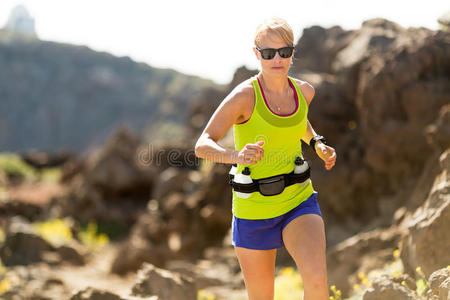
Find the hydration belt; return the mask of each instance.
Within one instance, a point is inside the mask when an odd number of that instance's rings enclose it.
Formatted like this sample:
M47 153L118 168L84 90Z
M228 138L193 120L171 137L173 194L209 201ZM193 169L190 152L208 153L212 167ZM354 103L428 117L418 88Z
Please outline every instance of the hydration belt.
M292 185L296 183L301 183L305 181L310 178L310 170L309 166L304 172L296 174L294 172L295 168L292 172L286 174L282 174L264 178L256 179L252 179L253 183L240 183L234 182L234 176L229 173L229 183L232 187L235 192L247 193L258 192L265 196L270 196L277 195L283 192L286 187Z

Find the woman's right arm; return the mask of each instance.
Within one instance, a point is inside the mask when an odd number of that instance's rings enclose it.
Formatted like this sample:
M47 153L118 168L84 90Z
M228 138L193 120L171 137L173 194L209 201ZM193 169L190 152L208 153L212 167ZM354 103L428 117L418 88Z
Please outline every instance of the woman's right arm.
M253 105L253 88L242 84L234 89L221 103L213 114L195 145L195 155L200 158L214 162L230 164L236 163L241 164L254 164L262 158L263 154L263 150L259 144L248 144L240 151L233 149L225 148L217 143L226 133L232 125L239 122L249 105Z

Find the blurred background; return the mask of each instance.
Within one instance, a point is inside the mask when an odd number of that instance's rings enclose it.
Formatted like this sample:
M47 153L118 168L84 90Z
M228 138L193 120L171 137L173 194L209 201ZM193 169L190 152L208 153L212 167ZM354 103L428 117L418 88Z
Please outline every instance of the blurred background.
M401 299L444 299L450 290L450 173L450 8L447 1L382 1L367 3L360 1L327 1L274 3L270 1L172 1L164 3L149 1L100 1L1 0L0 13L0 299L247 299L243 278L230 240L231 192L228 182L229 165L213 163L194 157L194 145L216 107L235 86L259 71L252 49L255 28L265 17L278 16L287 20L294 30L296 51L290 75L312 84L317 92L309 110L309 120L337 151L338 159L334 169L326 172L320 159L304 144L303 152L312 165L312 176L326 224L328 279L333 299L385 299L395 294ZM281 248L277 257L275 299L303 299L302 281L290 256ZM232 128L219 143L225 147L234 148Z

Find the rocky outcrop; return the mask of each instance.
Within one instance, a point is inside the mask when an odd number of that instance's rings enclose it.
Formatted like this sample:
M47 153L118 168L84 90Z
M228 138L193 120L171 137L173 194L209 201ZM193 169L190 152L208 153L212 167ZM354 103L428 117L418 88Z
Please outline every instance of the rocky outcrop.
M359 281L357 275L362 273L367 274L370 270L382 268L386 264L392 260L392 253L396 248L401 238L401 231L397 228L393 228L388 230L378 229L373 231L355 235L343 241L327 251L327 260L328 276L330 284L336 285L346 296L353 285ZM357 261L354 257L358 257Z
M373 281L372 286L364 294L362 300L383 300L387 299L394 300L413 300L418 299L407 287L403 286L399 283L395 282L393 279L386 276L383 276Z
M0 245L0 259L5 266L26 265L35 263L44 262L51 265L55 265L63 263L69 263L75 265L85 265L87 252L85 248L75 240L61 245L54 245L46 240L25 220L19 217L14 217L9 219L5 227L5 240Z
M132 294L134 295L146 297L156 295L161 299L170 300L189 300L197 298L197 292L195 284L192 278L173 272L157 268L149 264L144 264L138 274L135 284L132 289Z
M128 224L132 224L136 221L139 214L145 207L153 188L158 175L156 168L152 165L146 165L139 161L138 151L142 143L140 139L126 127L122 127L113 135L105 146L87 157L78 167L72 167L79 171L65 177L70 187L68 193L52 203L60 209L59 215L66 216L72 216L79 221L86 222L92 220L105 221Z
M350 291L350 287L358 281L357 274L366 273L370 270L381 268L392 260L392 254L395 249L400 246L400 256L404 272L412 277L417 277L416 268L420 267L427 277L436 270L447 266L450 260L448 251L450 247L449 222L448 208L450 201L449 194L450 179L449 175L450 166L449 162L450 148L425 167L421 178L434 176L426 180L431 180L432 184L428 184L424 179L420 180L420 188L429 190L427 192L417 193L416 197L422 197L420 201L415 198L408 201L413 202L422 202L415 212L410 212L405 208L398 210L394 216L393 225L388 229L379 228L370 232L358 234L338 244L327 251L327 264L329 272L329 281L339 287L345 295ZM385 299L384 288L380 285L367 295L371 299ZM396 289L388 284L391 294ZM429 170L436 170L435 163L439 172ZM358 256L358 260L353 259Z
M202 174L198 171L189 171L183 175L183 170L167 168L161 175L167 174L166 183L162 184L161 188L155 192L155 196L160 196L149 201L146 212L141 215L133 227L128 241L122 245L112 266L112 271L116 273L124 273L137 270L143 262L148 262L160 267L164 266L169 259L193 259L201 257L205 248L209 246L220 244L227 233L231 223L231 207L230 203L231 191L228 186L227 179L229 168L221 164L215 164L208 174ZM170 177L181 179L171 190L163 188L171 181Z
M55 249L52 245L37 234L37 233L31 225L25 221L19 218L12 218L6 228L5 236L5 240L0 249L0 257L3 264L7 266L14 265L25 265L38 262L44 260L45 254Z
M435 270L447 266L450 261L450 233L448 229L450 226L450 149L449 149L441 155L439 161L441 169L441 173L435 178L434 183L423 206L419 207L410 218L405 219L402 225L408 228L408 232L404 236L402 240L401 255L407 273L414 274L416 267L420 267L427 277Z

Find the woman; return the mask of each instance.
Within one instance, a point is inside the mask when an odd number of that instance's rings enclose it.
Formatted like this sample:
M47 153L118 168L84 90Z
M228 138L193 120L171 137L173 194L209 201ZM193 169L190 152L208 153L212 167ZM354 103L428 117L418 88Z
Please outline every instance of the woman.
M241 83L226 97L215 111L197 142L195 148L196 156L204 159L221 163L237 164L237 174L241 173L247 166L251 173L250 177L254 180L292 172L295 166L294 161L297 156L303 157L301 153L301 140L314 147L315 152L325 162L325 167L328 171L334 166L336 159L335 149L326 145L324 138L317 135L307 119L307 112L314 95L314 89L309 83L287 76L294 52L292 28L282 19L272 18L259 25L256 32L254 52L260 63L260 72L255 76ZM267 196L258 191L245 194L233 192L233 244L242 270L247 291L250 300L274 299L274 287L275 260L277 249L284 246L295 261L303 280L305 300L329 300L326 270L324 225L317 199L317 193L313 188L311 180L306 181L286 186L279 194ZM234 131L235 149L227 149L217 143L224 136L232 125Z

